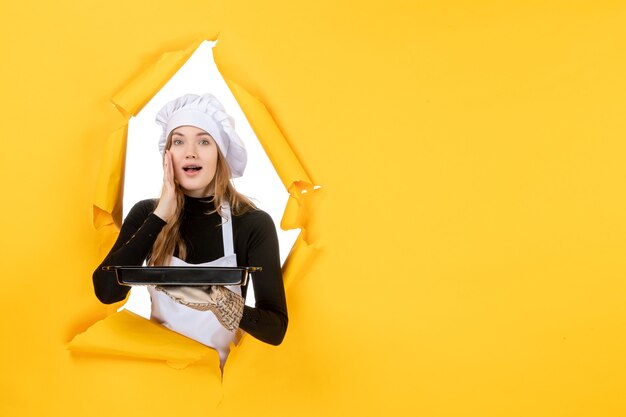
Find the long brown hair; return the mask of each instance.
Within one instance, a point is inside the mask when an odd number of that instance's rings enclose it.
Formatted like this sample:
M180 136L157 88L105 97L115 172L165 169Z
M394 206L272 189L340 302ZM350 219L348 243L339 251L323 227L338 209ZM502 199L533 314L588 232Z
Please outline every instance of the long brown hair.
M175 188L177 204L176 211L172 219L166 224L157 237L153 245L148 261L148 265L154 266L169 265L171 258L177 248L179 258L185 260L187 255L187 249L180 233L185 201L183 190L177 182ZM231 172L228 164L218 147L217 154L216 172L212 181L214 209L206 213L208 215L216 212L222 217L221 207L224 201L228 201L233 216L240 215L256 208L253 202L235 189L231 181ZM166 143L166 149L171 148L171 132Z

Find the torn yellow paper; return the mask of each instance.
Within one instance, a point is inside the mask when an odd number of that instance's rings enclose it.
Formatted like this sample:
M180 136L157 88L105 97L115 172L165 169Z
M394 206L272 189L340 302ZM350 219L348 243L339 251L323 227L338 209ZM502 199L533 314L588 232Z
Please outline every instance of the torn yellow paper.
M312 194L322 192L314 184L289 144L287 139L265 105L237 83L231 80L226 80L230 89L244 113L269 158L290 195L280 225L282 229L287 230L300 228L302 231L298 237L283 267L283 275L286 288L301 274L314 258L315 253L319 246L319 242L312 241L311 236L317 236L317 233L310 233L308 229L312 208L310 203Z
M125 163L126 141L128 126L126 125L111 133L107 139L105 145L100 163L100 167L95 188L95 193L93 205L93 224L96 229L100 229L106 225L115 224L118 228L121 227L122 194L123 186Z
M219 364L219 359L216 351L193 340L171 331L160 325L126 310L122 310L96 323L83 333L76 336L68 345L69 351L150 359L165 361L175 367L180 368L202 360L209 359L211 363Z
M163 53L157 61L112 97L112 101L122 112L128 115L136 115L183 65L205 39L197 39L185 49L181 50Z
M311 243L306 234L307 213L309 209L306 205L306 201L303 197L304 193L314 191L314 184L290 146L287 140L265 105L261 101L235 82L231 80L227 80L228 85L255 132L284 185L290 194L285 212L281 221L281 228L287 230L299 228L303 229L304 239L307 243Z
M313 259L319 248L312 245L307 244L301 233L296 240L292 249L288 257L283 265L283 279L285 288L288 289L292 282L294 282L301 273L306 270L307 266L309 266Z
M306 230L307 226L308 212L311 209L307 203L309 201L309 197L314 191L319 192L318 190L314 190L310 183L299 181L294 181L289 185L288 189L290 196L287 203L283 217L281 221L281 227L286 230L298 228ZM307 237L305 235L305 240L307 243L311 243Z
M293 182L299 181L312 185L313 183L289 145L286 139L265 105L257 98L252 95L234 81L226 79L228 85L247 118L251 126L257 135L262 145L287 190Z

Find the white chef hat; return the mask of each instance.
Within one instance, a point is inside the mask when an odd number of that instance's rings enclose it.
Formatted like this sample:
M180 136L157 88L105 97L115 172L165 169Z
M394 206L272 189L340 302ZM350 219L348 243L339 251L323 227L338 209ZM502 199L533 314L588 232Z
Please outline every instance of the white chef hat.
M229 165L233 178L242 177L247 161L247 153L244 144L235 131L233 118L228 115L219 101L212 95L207 93L202 95L188 94L168 102L157 114L156 121L163 129L163 133L159 141L159 149L162 155L165 149L166 141L171 132L178 127L188 125L202 129L212 136Z

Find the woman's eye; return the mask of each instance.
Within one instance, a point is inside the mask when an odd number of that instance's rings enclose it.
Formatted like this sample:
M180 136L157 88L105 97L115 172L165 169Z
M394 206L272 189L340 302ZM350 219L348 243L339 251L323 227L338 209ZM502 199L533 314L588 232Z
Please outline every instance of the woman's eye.
M199 144L200 143L202 145L208 145L209 143L209 141L204 139L205 140L200 140Z
M173 144L175 145L179 145L183 143L182 140L176 139L174 141L173 139Z

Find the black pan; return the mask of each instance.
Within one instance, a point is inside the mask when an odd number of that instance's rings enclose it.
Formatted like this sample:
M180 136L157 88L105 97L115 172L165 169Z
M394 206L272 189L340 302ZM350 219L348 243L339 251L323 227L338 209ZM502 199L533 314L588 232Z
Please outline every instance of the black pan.
M195 286L218 285L246 285L249 273L261 271L262 267L226 267L196 266L174 267L163 266L155 267L129 266L106 266L101 268L106 271L115 271L118 282L123 285L150 285Z

